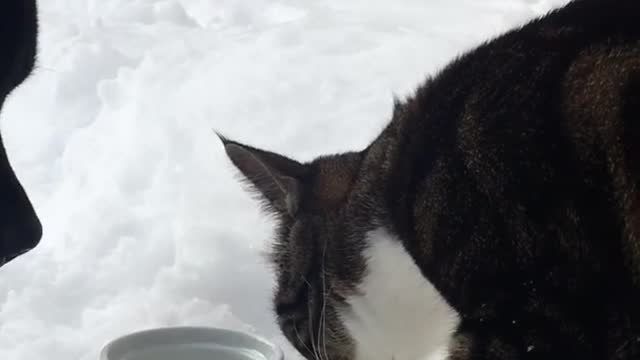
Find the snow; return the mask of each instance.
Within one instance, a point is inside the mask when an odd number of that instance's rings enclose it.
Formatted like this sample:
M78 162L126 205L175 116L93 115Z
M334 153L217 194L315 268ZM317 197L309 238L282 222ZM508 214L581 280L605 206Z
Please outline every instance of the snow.
M180 325L218 326L253 331L284 346L288 359L298 358L278 332L270 307L272 276L263 253L272 234L271 225L239 183L212 129L238 140L307 160L319 154L362 148L389 120L393 96L403 96L461 51L561 4L566 0L407 0L400 2L366 0L41 0L41 41L37 72L8 99L2 114L2 130L9 156L43 222L45 233L39 248L0 269L0 359L24 360L41 359L96 359L105 342L129 332L157 326Z

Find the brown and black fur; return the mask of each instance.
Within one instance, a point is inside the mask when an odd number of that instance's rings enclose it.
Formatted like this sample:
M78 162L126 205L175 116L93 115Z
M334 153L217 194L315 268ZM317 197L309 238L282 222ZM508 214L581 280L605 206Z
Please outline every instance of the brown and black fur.
M451 344L450 360L529 359L640 359L640 0L579 0L484 44L462 56L427 81L410 98L396 103L392 121L364 151L324 157L306 164L223 139L230 158L262 196L280 226L273 254L279 281L274 303L284 334L309 359L317 358L317 346L328 346L328 359L352 359L353 343L334 313L355 290L364 270L365 232L383 225L398 236L424 275L462 318ZM320 334L320 321L327 321L328 334Z
M9 94L29 76L33 69L36 57L38 28L37 19L37 9L35 0L0 0L0 109ZM16 176L10 164L0 135L0 266L21 254L35 247L40 240L42 233L42 228L39 220L22 186Z

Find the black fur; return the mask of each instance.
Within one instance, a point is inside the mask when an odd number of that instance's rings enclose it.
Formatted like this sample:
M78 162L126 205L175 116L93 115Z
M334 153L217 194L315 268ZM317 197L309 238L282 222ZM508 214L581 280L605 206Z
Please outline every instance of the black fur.
M0 108L8 95L29 76L34 66L37 46L37 8L34 0L1 0L0 8ZM35 247L41 238L42 232L41 225L27 196L11 167L0 136L0 266L15 257Z
M451 343L451 360L585 359L640 359L640 98L640 2L635 0L579 0L495 39L456 59L436 76L426 81L410 99L396 103L392 121L376 140L362 152L321 158L295 167L305 169L302 175L282 173L298 180L297 213L293 215L279 210L279 230L274 253L279 279L275 303L284 333L307 358L315 358L314 345L328 346L329 359L353 359L352 340L334 315L358 284L363 273L362 249L367 246L364 233L378 226L385 226L398 235L424 275L461 316L461 323ZM322 308L326 309L331 333L316 342ZM274 167L264 153L254 152L263 165ZM250 169L238 167L250 180L256 167ZM264 194L259 182L253 185Z

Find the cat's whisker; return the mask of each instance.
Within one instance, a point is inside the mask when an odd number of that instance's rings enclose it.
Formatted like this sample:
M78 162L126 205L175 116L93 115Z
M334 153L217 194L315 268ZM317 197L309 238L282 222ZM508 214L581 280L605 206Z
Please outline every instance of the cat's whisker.
M304 340L303 342L303 340L299 333L297 329L297 325L294 319L294 331L296 336L300 343L304 345L305 349L311 353L313 352L308 346Z
M313 287L309 281L308 281L304 275L301 276L301 277L303 281L309 288L309 289L313 289Z
M313 325L311 319L313 318L312 315L311 308L309 307L309 328L309 334L310 340L312 347L314 356L316 360L322 360L322 359L318 350L318 346L315 341L314 336L313 329Z
M324 351L324 360L328 360L328 357L326 345L326 294L323 294L323 305L320 323L321 332L322 336L319 340L319 346L321 346L323 351ZM324 278L324 274L323 277Z
M313 319L310 303L309 303L307 307L308 315L308 325L309 337L311 344L312 348L312 352L316 360L322 360L319 355L319 352L317 351L317 347L314 340L312 319ZM311 284L306 278L304 275L301 275L302 280L308 285L309 289L313 290L313 288Z
M322 326L324 315L323 311L321 309L321 313L320 316L318 320L318 328L316 340L319 351L318 352L320 359L323 360L321 349L321 344ZM323 291L322 297L323 301L323 305L321 306L324 306L325 299L324 297L324 293Z
M323 292L322 297L323 301L322 310L321 320L322 332L322 345L324 352L325 359L328 360L328 357L326 345L326 309L327 297L328 295L326 289L326 271L325 264L327 243L326 240L323 248L322 261L322 266L321 268L322 272L322 276Z

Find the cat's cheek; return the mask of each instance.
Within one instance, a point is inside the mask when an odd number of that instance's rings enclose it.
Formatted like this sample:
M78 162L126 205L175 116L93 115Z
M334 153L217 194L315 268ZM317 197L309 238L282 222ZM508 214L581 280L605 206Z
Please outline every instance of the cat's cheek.
M340 317L354 343L356 360L409 360L422 359L426 360L445 359L454 333L460 321L458 313L448 305L429 281L423 277L421 272L396 236L384 229L379 229L367 234L368 248L363 255L366 260L366 274L358 287L360 295L353 296L347 299L349 307L341 311Z

